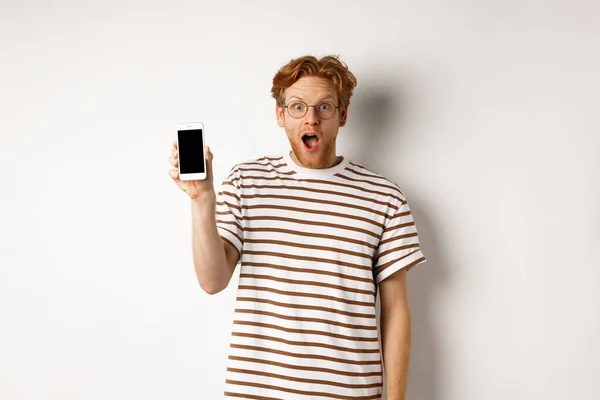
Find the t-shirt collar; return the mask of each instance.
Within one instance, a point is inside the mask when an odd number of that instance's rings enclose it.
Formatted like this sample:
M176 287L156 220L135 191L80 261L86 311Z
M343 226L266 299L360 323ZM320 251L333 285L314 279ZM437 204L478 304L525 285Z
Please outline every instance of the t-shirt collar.
M345 170L348 165L350 161L346 157L342 157L342 161L336 165L330 168L320 169L308 168L297 165L293 160L291 156L291 150L289 150L283 154L283 157L290 170L295 171L298 178L302 178L325 179L333 177L336 174L341 172Z

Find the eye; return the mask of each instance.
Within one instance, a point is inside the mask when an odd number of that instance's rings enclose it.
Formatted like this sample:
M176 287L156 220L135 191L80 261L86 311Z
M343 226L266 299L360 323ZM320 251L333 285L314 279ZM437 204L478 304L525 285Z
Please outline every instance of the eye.
M318 105L319 109L319 110L326 111L330 110L332 106L331 105L330 103L321 103Z
M305 107L305 105L303 103L299 102L294 102L289 105L289 108L294 111L302 111Z

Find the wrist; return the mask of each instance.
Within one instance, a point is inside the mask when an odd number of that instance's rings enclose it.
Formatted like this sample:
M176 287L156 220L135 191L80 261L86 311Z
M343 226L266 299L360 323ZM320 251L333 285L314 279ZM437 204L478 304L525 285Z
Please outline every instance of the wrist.
M214 190L211 190L203 192L196 197L195 198L191 198L192 204L212 203L216 202L216 194Z
M216 197L215 193L211 191L203 194L193 199L191 199L191 203L194 215L198 214L198 215L203 217L210 214L213 218L216 210Z

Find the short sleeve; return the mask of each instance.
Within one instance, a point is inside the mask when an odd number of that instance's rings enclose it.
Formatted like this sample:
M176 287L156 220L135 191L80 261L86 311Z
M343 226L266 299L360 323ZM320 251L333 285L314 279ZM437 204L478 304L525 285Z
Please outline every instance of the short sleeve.
M398 208L395 212L392 218L388 220L380 239L376 253L374 265L374 278L376 285L394 273L403 269L409 270L421 263L427 261L420 248L419 239L415 222L412 215L409 205L406 199L396 200Z
M241 201L241 179L239 169L234 167L227 178L223 181L217 195L216 210L216 223L218 232L221 238L233 245L241 256L243 244L243 229Z

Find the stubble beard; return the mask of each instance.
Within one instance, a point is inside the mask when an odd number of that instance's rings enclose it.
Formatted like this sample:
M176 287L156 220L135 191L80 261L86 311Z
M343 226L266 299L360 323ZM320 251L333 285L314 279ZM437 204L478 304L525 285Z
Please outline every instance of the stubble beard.
M293 152L301 165L306 168L321 168L322 162L327 163L329 162L331 158L335 157L335 140L322 140L319 144L319 149L314 153L309 153L305 151L303 142L301 139L298 141L290 141Z

